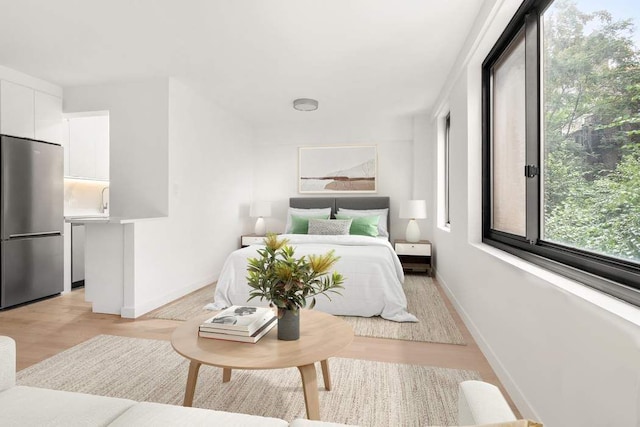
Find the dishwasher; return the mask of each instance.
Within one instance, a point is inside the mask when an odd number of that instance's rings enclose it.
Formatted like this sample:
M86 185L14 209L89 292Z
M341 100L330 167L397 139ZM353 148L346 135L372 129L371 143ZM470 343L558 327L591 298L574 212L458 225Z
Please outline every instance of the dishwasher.
M84 248L85 244L85 226L82 224L72 224L71 231L71 250L72 254L71 259L71 282L72 289L84 286L85 278Z

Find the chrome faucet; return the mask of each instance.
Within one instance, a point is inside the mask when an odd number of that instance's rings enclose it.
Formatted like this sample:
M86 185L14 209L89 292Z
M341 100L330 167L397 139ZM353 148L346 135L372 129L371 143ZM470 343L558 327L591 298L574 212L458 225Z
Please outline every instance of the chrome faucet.
M107 211L109 203L105 200L105 190L109 190L109 187L107 186L103 188L101 194L102 207L102 211L103 213Z

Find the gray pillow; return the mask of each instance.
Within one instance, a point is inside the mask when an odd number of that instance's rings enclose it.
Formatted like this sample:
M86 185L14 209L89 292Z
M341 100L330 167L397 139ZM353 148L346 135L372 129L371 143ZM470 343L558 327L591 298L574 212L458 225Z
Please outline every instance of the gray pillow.
M310 219L309 221L308 234L313 235L348 235L350 230L352 219L344 220L314 219Z

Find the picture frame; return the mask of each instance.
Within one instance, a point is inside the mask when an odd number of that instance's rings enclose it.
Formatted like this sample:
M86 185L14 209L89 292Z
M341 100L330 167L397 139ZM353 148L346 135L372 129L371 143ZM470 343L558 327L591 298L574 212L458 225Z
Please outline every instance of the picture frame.
M304 194L371 193L377 193L377 145L355 145L353 146L333 146L299 147L298 192Z

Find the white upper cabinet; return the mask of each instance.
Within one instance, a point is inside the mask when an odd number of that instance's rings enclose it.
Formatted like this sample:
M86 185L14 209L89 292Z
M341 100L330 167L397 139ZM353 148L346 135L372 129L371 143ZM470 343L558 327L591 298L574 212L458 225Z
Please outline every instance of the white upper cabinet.
M8 135L33 139L35 135L34 129L34 90L25 86L2 80L0 83L0 133Z
M109 152L110 148L109 123L108 115L100 118L100 124L97 134L96 132L95 146L96 168L95 176L99 179L109 180Z
M74 177L91 178L95 178L95 143L91 135L92 130L91 121L84 118L75 118L68 121L69 135L69 175Z
M61 143L64 149L64 177L70 176L70 159L69 128L69 121L63 118L62 127Z
M62 116L62 99L43 92L38 91L26 86L18 84L5 80L0 80L0 133L8 135L34 139L61 144Z
M62 144L62 124L63 120L62 111L62 99L39 91L35 91L34 102L35 122L35 139Z
M109 119L108 115L99 115L95 116L84 116L68 118L68 150L69 154L68 163L68 175L74 177L107 180L109 179Z

